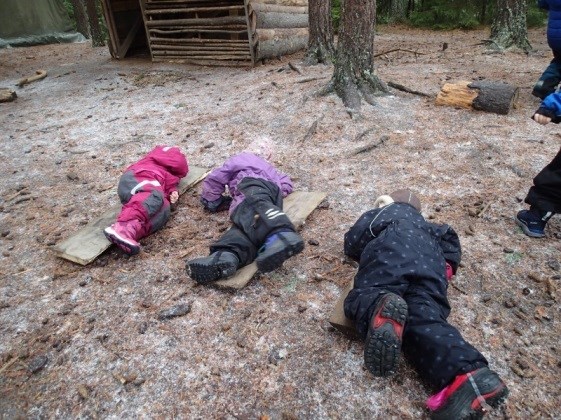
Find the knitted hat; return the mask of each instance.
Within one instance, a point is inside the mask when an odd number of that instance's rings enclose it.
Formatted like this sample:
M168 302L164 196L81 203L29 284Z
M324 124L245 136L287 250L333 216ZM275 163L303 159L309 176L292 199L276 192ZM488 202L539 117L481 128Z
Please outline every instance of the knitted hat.
M265 136L260 136L251 142L244 151L250 153L252 153L266 160L271 160L273 156L274 149L274 145L272 141L269 137Z
M402 189L395 191L388 195L393 199L394 202L407 203L413 206L417 211L421 212L421 202L419 198L413 192L408 189Z

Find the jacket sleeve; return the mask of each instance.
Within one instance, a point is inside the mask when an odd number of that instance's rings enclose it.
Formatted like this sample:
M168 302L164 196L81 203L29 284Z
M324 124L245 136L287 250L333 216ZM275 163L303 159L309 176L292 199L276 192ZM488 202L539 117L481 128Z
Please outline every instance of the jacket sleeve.
M459 266L461 259L461 247L459 238L457 234L453 228L447 225L442 225L443 232L440 238L440 245L446 260L452 267L454 275L455 274Z
M234 178L237 173L236 169L237 165L235 160L232 158L225 162L222 166L213 170L204 180L201 197L209 202L212 202L220 198L222 194L225 190L225 186Z
M381 208L368 211L360 217L344 236L344 254L357 261L359 260L364 249L369 242L375 238L389 225L390 221L383 219L378 220L378 217L385 208Z
M280 179L280 185L283 198L284 197L288 196L289 194L293 192L293 185L291 180L289 176L285 174L281 173L279 173Z
M174 191L178 191L178 187L180 180L180 178L169 173L169 172L165 172L165 192L166 198L170 199L169 198L170 194Z
M542 102L539 109L535 112L537 113L551 118L553 123L559 123L561 120L561 93L552 93L545 98Z

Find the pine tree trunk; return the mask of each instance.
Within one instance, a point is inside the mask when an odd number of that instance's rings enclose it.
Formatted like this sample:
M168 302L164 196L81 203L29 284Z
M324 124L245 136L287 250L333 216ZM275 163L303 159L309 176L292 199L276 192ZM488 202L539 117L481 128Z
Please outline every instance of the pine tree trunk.
M360 111L361 97L370 104L374 104L374 96L389 92L386 86L376 74L373 62L374 47L376 0L344 0L341 6L341 16L335 66L332 82L333 89L342 99L347 108L354 111Z
M95 0L86 0L86 8L88 16L92 41L92 45L95 47L103 46L105 43L104 37L102 32L96 5L97 1Z
M515 47L519 48L527 52L532 49L528 39L526 16L527 10L527 4L526 0L497 0L496 10L492 25L490 38L498 48L505 49Z
M87 38L91 36L89 28L88 21L84 5L83 0L71 0L72 6L73 6L74 16L77 26L77 31L79 32Z
M307 62L311 64L326 63L331 62L335 51L333 41L334 37L332 20L331 16L332 0L309 0L309 36L307 58Z
M389 22L403 22L406 18L408 6L408 0L391 0Z

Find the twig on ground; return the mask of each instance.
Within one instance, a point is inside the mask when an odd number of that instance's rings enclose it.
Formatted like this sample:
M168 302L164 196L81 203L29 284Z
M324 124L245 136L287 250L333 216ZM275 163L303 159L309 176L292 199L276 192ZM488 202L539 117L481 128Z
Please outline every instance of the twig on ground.
M323 119L324 115L322 115L322 116L315 120L313 124L311 125L306 134L303 138L301 142L302 143L304 143L308 141L315 133L317 129L317 127L320 121Z
M383 145L388 139L389 141L389 136L385 135L381 136L379 140L373 143L371 143L362 147L361 147L350 153L350 156L354 156L363 153L370 151L381 145Z
M491 204L491 202L490 202L486 204L477 215L477 217L481 217L483 214L483 213L487 211Z
M296 81L296 83L305 83L317 80L322 80L327 78L325 77L311 77L302 79Z
M288 63L288 64L291 69L297 72L297 73L302 75L303 74L301 70L295 65L291 62Z
M20 357L14 357L0 368L0 374L1 374L6 370L13 364L20 359L18 358Z
M357 142L361 141L364 137L373 131L376 128L372 127L370 128L369 128L360 133L356 136L354 141Z
M425 97L430 97L433 95L428 94L408 88L400 84L391 81L386 84L391 87L405 92Z
M450 285L461 293L465 295L468 295L468 293L462 289L458 287L455 283L451 282L450 281Z
M421 53L416 51L406 49L396 48L394 49L388 50L374 55L373 57L376 57L384 55L389 53L394 52L400 51L407 52L417 55L426 55L425 53Z
M181 259L185 257L191 253L195 248L195 246L193 246L188 249L182 254L178 257Z

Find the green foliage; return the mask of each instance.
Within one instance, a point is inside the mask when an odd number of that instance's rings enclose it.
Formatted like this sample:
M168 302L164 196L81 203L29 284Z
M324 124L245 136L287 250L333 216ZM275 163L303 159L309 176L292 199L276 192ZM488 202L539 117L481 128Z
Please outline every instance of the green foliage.
M335 32L338 29L340 20L341 4L341 0L333 0L332 5L332 13L333 25Z
M533 28L542 27L546 24L547 18L547 12L539 8L534 4L531 5L529 5L527 15L527 24L528 28Z
M410 22L412 26L418 27L422 27L439 30L462 29L474 29L481 25L475 13L467 9L439 8L434 7L428 10L419 12L413 11L410 16Z

